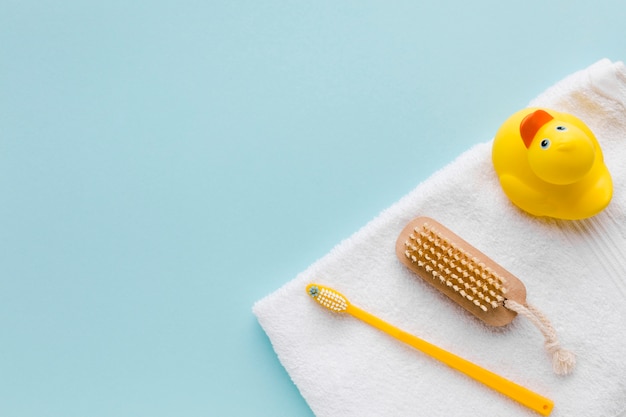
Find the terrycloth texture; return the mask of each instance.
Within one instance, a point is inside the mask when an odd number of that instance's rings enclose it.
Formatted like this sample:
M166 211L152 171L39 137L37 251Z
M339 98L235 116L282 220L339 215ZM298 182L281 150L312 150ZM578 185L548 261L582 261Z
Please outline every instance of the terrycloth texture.
M614 198L607 209L595 217L581 221L561 221L531 217L514 207L502 192L491 163L491 142L478 144L422 184L289 283L255 304L253 311L269 337L280 360L315 414L320 417L355 416L361 417L400 416L531 416L537 414L350 316L333 314L319 306L305 293L305 286L312 281L337 289L354 304L396 326L542 394L555 402L553 417L613 417L626 415L626 70L623 64L604 60L563 80L529 103L575 114L588 124L598 138L614 182ZM488 327L427 285L401 265L394 253L395 240L404 225L419 214L433 217L520 278L527 288L528 300L547 315L558 332L562 345L577 354L577 367L570 376L554 375L539 331L526 319L520 316L502 330Z

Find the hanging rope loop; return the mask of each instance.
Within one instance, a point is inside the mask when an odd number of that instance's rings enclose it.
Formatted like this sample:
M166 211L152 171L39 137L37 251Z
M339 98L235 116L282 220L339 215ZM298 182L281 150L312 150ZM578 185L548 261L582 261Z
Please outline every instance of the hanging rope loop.
M552 364L554 372L560 375L565 375L572 372L576 363L575 355L571 352L561 347L556 331L551 324L547 317L540 311L527 303L521 304L512 300L505 300L505 307L529 319L542 333L545 339L544 347L552 358Z

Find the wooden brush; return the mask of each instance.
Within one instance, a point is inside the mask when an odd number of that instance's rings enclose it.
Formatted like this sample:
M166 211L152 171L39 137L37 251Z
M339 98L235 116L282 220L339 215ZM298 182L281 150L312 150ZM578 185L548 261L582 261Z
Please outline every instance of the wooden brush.
M400 234L396 244L396 253L401 262L425 281L485 323L492 326L503 326L509 324L519 313L530 319L544 335L546 348L552 355L554 371L559 374L568 374L576 364L573 354L561 348L554 329L544 315L526 302L526 288L520 280L487 256L441 224L429 217L418 217L411 221Z

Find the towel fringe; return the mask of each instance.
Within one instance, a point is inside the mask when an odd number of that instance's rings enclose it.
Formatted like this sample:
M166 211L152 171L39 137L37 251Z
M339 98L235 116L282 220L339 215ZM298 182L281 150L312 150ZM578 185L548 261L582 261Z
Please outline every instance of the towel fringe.
M565 375L572 372L576 363L575 355L570 351L562 348L558 339L556 331L551 324L547 317L540 311L528 303L521 304L512 300L505 300L505 307L529 319L542 333L545 339L545 348L552 357L552 363L554 372L560 375Z

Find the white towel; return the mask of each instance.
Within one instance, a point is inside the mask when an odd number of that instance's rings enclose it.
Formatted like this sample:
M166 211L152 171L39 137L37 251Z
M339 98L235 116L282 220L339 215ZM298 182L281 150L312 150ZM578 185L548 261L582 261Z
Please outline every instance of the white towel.
M402 329L480 365L555 401L554 417L614 417L626 414L626 67L622 63L603 60L562 80L528 104L574 113L589 125L599 140L614 181L614 197L608 208L593 218L580 221L562 221L530 217L513 206L502 192L491 163L491 142L476 145L419 186L286 285L254 304L253 310L283 365L317 417L370 416L531 416L537 414L410 347L348 315L333 314L315 303L305 292L306 284L316 282L340 290L352 303ZM394 252L395 240L404 225L419 214L433 217L518 277L527 286L527 300L546 314L557 331L563 346L577 354L577 368L568 377L554 374L539 331L521 315L503 329L489 328L426 284L400 264Z

